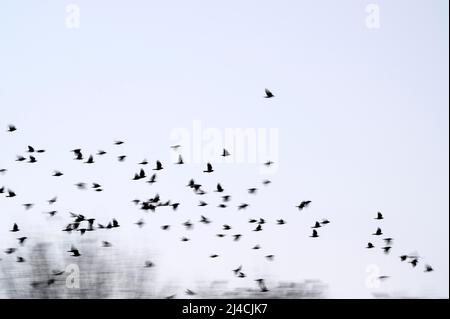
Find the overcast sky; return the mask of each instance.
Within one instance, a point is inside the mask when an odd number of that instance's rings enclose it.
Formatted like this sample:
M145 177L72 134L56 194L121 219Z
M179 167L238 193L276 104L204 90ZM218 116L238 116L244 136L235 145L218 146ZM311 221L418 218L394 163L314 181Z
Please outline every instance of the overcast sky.
M264 276L275 282L318 278L329 285L329 297L369 297L378 292L409 296L449 297L449 198L448 1L374 1L379 7L379 28L368 28L366 6L371 2L354 0L338 1L104 1L74 1L80 10L79 29L67 24L66 1L1 1L0 11L0 168L8 168L7 174L0 176L0 183L18 192L15 199L0 198L0 250L15 244L15 236L8 231L15 221L30 238L56 243L85 245L78 236L69 237L59 231L68 221L68 210L94 217L104 223L115 216L123 226L114 233L87 234L95 241L109 235L117 254L131 257L140 266L146 258L154 259L159 282L175 282L184 288L199 280L230 279L231 270L242 264L249 277L241 281L231 277L234 286L254 286L253 280ZM210 127L225 136L226 129L262 129L276 134L272 141L266 140L273 153L244 163L217 163L214 174L202 174L206 163L200 160L181 166L172 165L170 146L179 142L173 135L181 129L193 133L200 123L202 133ZM164 209L154 215L144 213L130 203L133 198L146 199L158 192L165 199L182 202L176 214ZM129 181L142 159L161 160L165 167L154 186ZM83 148L87 155L103 148L109 153L91 166L72 161L72 148ZM14 162L16 155L23 154L28 144L48 150L35 165ZM184 186L192 176L210 190L204 199L210 203L207 209L197 208L199 198ZM376 289L367 288L367 267L373 264L391 278ZM380 240L371 235L379 225L395 242L390 256L382 254ZM211 191L220 181L233 201L226 210L216 209L221 197ZM232 232L245 234L240 242L215 237L225 222L233 226ZM101 182L105 192L79 191L72 185L79 182ZM203 213L214 221L211 225L197 224L189 234L180 224L189 219L196 222ZM42 212L50 210L45 201L57 195L59 216L50 221ZM332 223L320 230L320 239L309 238L314 221L327 217ZM422 257L417 269L400 262L398 256L415 252ZM263 217L270 221L263 232L253 233L247 219ZM276 160L276 171L263 172L260 161ZM312 200L311 208L301 213L294 207L302 200ZM235 207L243 202L251 203L248 210L239 213ZM181 154L194 154L193 146L182 145ZM59 180L50 176L55 168L66 173ZM11 122L19 128L13 135L4 131ZM263 99L266 86L277 96L272 99ZM143 217L148 224L140 230L133 223ZM432 264L436 272L424 274L424 263ZM245 192L249 187L262 188L254 197ZM20 205L29 202L37 205L27 213ZM192 136L192 142L206 148L207 142ZM117 163L116 155L128 154L126 163ZM376 211L383 212L386 220L375 222ZM368 241L376 242L377 250L365 250ZM166 223L174 226L168 233L158 227ZM288 222L283 227L273 224L280 217ZM274 183L265 188L260 183L267 177ZM180 243L180 236L192 237L191 243ZM264 248L257 252L250 249L257 242ZM263 258L268 253L276 256L272 263ZM127 141L123 146L112 146L115 140ZM214 252L221 256L215 261L207 257Z

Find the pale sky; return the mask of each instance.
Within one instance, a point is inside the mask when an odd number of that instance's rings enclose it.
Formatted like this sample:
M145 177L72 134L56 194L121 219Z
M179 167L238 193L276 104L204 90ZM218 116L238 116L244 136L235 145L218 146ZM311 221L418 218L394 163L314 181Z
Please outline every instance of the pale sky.
M235 286L254 286L253 280L263 276L274 282L318 278L329 285L328 297L367 298L374 293L426 297L449 297L449 196L448 1L330 1L178 1L30 1L4 0L0 2L0 167L10 170L0 177L0 184L15 190L19 196L10 200L0 196L0 250L13 246L17 239L8 231L16 221L30 239L60 244L63 252L71 242L80 246L109 237L118 256L141 265L148 255L154 256L159 283L178 282L181 291L199 280L230 279ZM277 129L277 170L268 177L261 170L261 163L218 163L214 175L202 174L206 163L192 163L179 167L171 164L172 133L180 127L192 132L195 122L223 133L228 128ZM89 238L59 232L68 221L68 211L91 215L103 223L115 216L123 226L115 232L88 234ZM178 212L164 210L149 216L129 203L135 198L146 199L158 193L165 199L182 202ZM165 166L154 186L129 181L145 157L153 165L158 158ZM198 198L184 186L194 176L210 190L205 200L211 203L206 210L197 208ZM71 149L82 148L87 155L103 148L109 153L91 166L72 161ZM23 154L28 144L47 150L35 165L14 162L16 155ZM366 287L367 267L373 264L391 278L376 289ZM395 239L391 255L385 257L372 234L378 226ZM211 191L219 181L234 198L228 210L215 209L221 198ZM203 214L214 220L211 225L196 224L187 245L178 239L187 234L180 224L189 219L196 223ZM366 4L380 5L380 29L366 28ZM237 243L215 238L225 222L245 236ZM74 3L80 7L80 28L66 27L66 5ZM81 181L103 183L105 192L79 191L72 185ZM417 270L399 261L398 255L417 252L422 258ZM50 210L45 201L58 195L58 215L51 221L41 212ZM246 220L262 217L270 221L263 232L255 234ZM309 238L314 221L328 218L332 223L321 229L318 240ZM231 276L231 270L243 264L249 278L239 281ZM306 199L313 201L309 209L301 213L294 207ZM249 210L239 213L235 207L243 202L250 202ZM50 176L55 168L66 173L60 180ZM272 99L263 99L266 86L277 95ZM249 187L262 188L256 197L245 193ZM13 135L5 132L10 122L19 128ZM425 262L436 268L431 274L422 272ZM142 217L148 224L139 230L134 223ZM380 210L386 218L380 224L373 219ZM377 243L377 250L366 251L367 241ZM116 155L128 154L126 163L117 163ZM28 202L37 204L30 212L20 206ZM273 183L264 189L260 181L269 177ZM166 223L174 226L168 233L158 227ZM281 217L288 222L283 227L273 224ZM256 253L249 248L259 242L263 248ZM112 146L114 140L127 141L122 147ZM275 254L273 263L263 259L266 254ZM211 261L209 254L220 253L220 259Z

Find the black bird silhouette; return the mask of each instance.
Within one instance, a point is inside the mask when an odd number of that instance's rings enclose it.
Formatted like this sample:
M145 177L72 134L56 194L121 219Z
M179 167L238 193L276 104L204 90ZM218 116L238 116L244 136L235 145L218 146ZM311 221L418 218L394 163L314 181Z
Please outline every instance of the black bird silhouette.
M28 238L29 237L21 237L16 239L18 240L20 245L23 246L25 242Z
M55 204L56 203L58 198L56 197L53 198L49 200L48 201L49 205Z
M200 221L201 223L208 224L212 222L206 217L202 215Z
M309 201L303 201L296 207L300 210L302 210L308 207L311 203L311 201L307 200Z
M249 188L248 191L249 194L255 194L257 192L257 188Z
M178 162L177 160L176 164L179 165L185 164L184 163L183 159L181 155L178 156Z
M141 229L145 224L144 219L143 221L142 219L140 220L134 224L138 225Z
M316 221L314 226L311 227L313 228L318 228L322 227L320 223Z
M309 237L315 238L319 237L318 233L314 228L312 235Z
M103 150L99 150L97 153L98 156L101 156L107 154L107 152Z
M258 224L256 228L254 230L255 232L262 231L262 225L260 224Z
M16 161L21 162L25 161L27 159L24 157L19 155L16 157Z
M118 161L120 162L124 162L127 156L125 155L120 155L122 156L118 156Z
M19 232L20 231L18 226L15 222L11 231L10 229L10 232Z
M36 163L37 161L35 157L33 156L29 156L29 160L28 163Z
M154 266L154 263L150 261L145 261L145 268L150 268Z
M221 156L224 157L230 156L230 153L225 149L224 148Z
M198 206L199 206L203 207L208 205L206 202L202 201L200 201Z
M239 267L233 270L232 271L236 274L234 275L238 275L241 271L242 269L242 265L239 266Z
M0 174L5 174L7 171L7 169L0 169Z
M218 183L216 187L215 193L216 192L223 192L224 190L220 183Z
M370 249L376 247L370 242L368 243L366 248Z
M93 164L94 162L94 160L93 155L90 155L88 159L85 163L88 164Z
M371 235L374 235L379 236L383 234L381 229L379 228L378 227L376 232Z
M277 224L280 225L284 225L286 223L283 219L279 219L278 221L277 219Z
M119 140L120 141L116 141L115 140L114 145L120 145L124 144L124 142Z
M18 250L15 248L9 248L5 250L5 253L9 255L14 253Z
M165 230L169 230L170 226L171 225L164 225L160 227L162 228L160 229Z
M64 175L62 172L58 171L54 171L53 176L55 177L59 177Z
M384 218L381 212L378 212L377 215L378 216L374 219L379 220L385 219Z
M202 172L207 173L212 173L214 171L212 166L211 163L207 163L207 169Z
M275 256L273 255L268 255L264 257L270 261L274 261L273 260Z
M148 180L147 183L152 184L156 182L156 178L157 176L158 175L155 174L151 175L149 182Z
M197 294L193 291L189 289L186 289L185 293L188 295L194 295Z
M403 261L407 260L408 256L406 255L402 255L401 257L400 255L400 259L403 263Z
M433 266L427 265L425 265L425 272L431 272L435 270L431 267Z
M152 169L155 170L162 170L163 168L163 167L160 161L157 161L156 164L156 168Z
M266 87L265 92L265 98L273 98L274 96L272 92L268 89Z
M145 159L139 163L137 164L140 165L147 165L148 163L149 162Z
M16 259L16 262L21 263L25 262L25 259L22 257L18 256Z
M321 224L324 225L331 223L330 222L330 221L326 219L322 219Z
M389 254L389 253L392 248L391 246L386 246L381 248L383 249L383 250L385 254Z
M10 124L9 126L8 124L8 128L7 131L11 133L11 132L15 132L17 129L14 125Z
M81 254L79 252L79 250L72 246L71 250L67 251L70 253L72 253L72 255L70 256L77 257L81 256Z
M262 183L264 185L268 185L272 182L269 180L263 180Z
M242 234L237 234L233 235L234 242L235 241L239 241L239 240L242 236Z
M102 247L108 248L113 246L112 245L111 243L107 241L103 241L102 243Z
M386 244L387 245L391 245L393 241L393 238L384 238L383 240Z
M76 184L75 185L78 189L82 190L86 189L86 184L82 182Z
M244 203L238 206L238 210L246 209L249 205L249 204Z
M10 198L16 197L16 193L13 191L8 189L8 195L5 197Z
M35 204L29 203L25 204L22 205L26 208L24 209L28 210L31 209L34 205Z
M223 226L223 230L230 230L231 228L232 227L226 224L224 225Z
M212 254L211 256L210 254L210 258L216 258L220 256L216 254Z
M269 291L267 287L266 288L265 280L263 279L257 279L254 281L256 281L261 292L267 292Z
M252 247L252 249L257 250L259 250L261 248L260 245L256 245Z
M414 268L415 267L416 267L419 261L417 258L415 258L411 260L410 262Z

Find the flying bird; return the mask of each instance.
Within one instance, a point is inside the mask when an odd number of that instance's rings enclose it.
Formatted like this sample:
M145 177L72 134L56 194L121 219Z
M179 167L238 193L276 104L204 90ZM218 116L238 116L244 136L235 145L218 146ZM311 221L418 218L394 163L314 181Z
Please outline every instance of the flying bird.
M265 92L265 98L273 98L274 96L272 92L268 89L266 87Z

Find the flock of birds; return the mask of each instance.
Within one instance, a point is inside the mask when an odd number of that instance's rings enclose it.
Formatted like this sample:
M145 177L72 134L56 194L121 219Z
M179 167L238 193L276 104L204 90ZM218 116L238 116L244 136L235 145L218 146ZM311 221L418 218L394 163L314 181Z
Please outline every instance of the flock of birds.
M104 224L96 223L95 219L79 214L70 213L71 220L62 231L69 233L80 233L81 235L101 229L112 229L121 227L119 222L114 218ZM155 196L149 199L137 199L131 200L140 210L154 212L163 207L170 207L175 211L181 204L170 200L162 200L157 193ZM134 181L144 180L151 185L157 183L158 174L165 169L161 161L157 161L150 175L144 168L138 169L131 178ZM26 150L27 156L18 155L16 159L17 162L38 163L39 155L45 153L45 149L38 149L29 145ZM198 207L203 207L209 204L200 198L207 193L202 185L191 179L186 186L192 190L194 194L200 196ZM18 247L7 248L4 252L8 255L16 254L16 262L21 263L26 262L25 258L17 255L20 247L24 246L28 239L25 235L17 238ZM82 149L73 149L74 160L90 165L96 162L94 155L85 156ZM214 192L221 194L221 202L217 207L226 208L230 203L232 195L226 194L222 184L218 183ZM312 232L310 238L319 238L319 230L331 223L328 219L322 219L311 226ZM250 219L249 223L254 225L254 232L264 231L264 226L267 222L264 218ZM419 255L400 255L401 262L407 261L415 268L419 263ZM17 196L16 192L2 185L0 189L0 194L9 199ZM382 239L384 243L381 248L386 254L390 253L392 247L393 239L388 237ZM83 253L73 245L67 252L74 258L83 258ZM263 292L269 291L263 278L257 278L255 281L259 290ZM239 278L247 277L241 264L237 269L232 269L232 273ZM311 200L303 200L295 207L300 211L307 209L311 204ZM217 234L217 237L225 237L233 227L224 223L221 233ZM90 188L97 192L103 192L103 186L98 183L91 183ZM212 163L208 163L203 171L204 174L211 174L215 171ZM81 182L74 185L82 191L89 187L88 183ZM202 215L199 222L203 224L209 224L213 222L207 217ZM9 231L13 233L22 232L16 222ZM7 133L13 134L18 130L14 125L8 125ZM189 220L182 224L187 230L192 229L193 223ZM178 160L174 165L184 165L183 156L178 153ZM274 94L266 88L264 98L273 98ZM239 241L244 234L234 234L230 236L235 241ZM236 207L240 210L244 210L249 207L249 203L243 203ZM56 178L64 175L62 171L56 170L51 175ZM248 188L249 195L258 193L258 187ZM377 237L384 235L380 227L372 235ZM141 219L135 223L140 229L145 225L145 221ZM219 156L226 157L232 155L226 148ZM144 267L148 268L156 266L152 261L146 261ZM55 204L59 198L55 197L47 201L50 205ZM30 203L23 203L26 210L32 209L34 205ZM378 212L375 220L380 221L384 219L382 213ZM108 151L100 150L95 156L105 156ZM122 155L116 159L120 162L124 162L128 156ZM102 247L111 247L112 243L103 240ZM148 160L144 160L137 164L144 167L149 164ZM278 218L276 225L285 225L286 221ZM182 145L170 146L174 151L178 152ZM46 213L51 217L55 216L58 212L54 210ZM430 272L434 269L429 265L425 265L425 272ZM371 249L377 248L373 243L369 242L366 248ZM270 261L274 259L275 255L269 254L264 257ZM262 185L267 186L272 182L267 179L262 181ZM64 271L54 271L53 276L63 275ZM187 289L185 295L195 295L194 291ZM161 230L169 230L171 225L162 225ZM124 141L115 141L114 145L119 146L125 143ZM55 283L55 279L48 279L47 286ZM268 167L275 163L268 161L263 164ZM0 174L7 174L7 169L1 168ZM187 242L191 239L182 236L181 241ZM211 254L209 258L218 258L219 254ZM251 248L255 250L261 249L260 245L256 245ZM379 279L387 279L389 276L380 276ZM174 294L166 298L175 298ZM39 283L32 283L35 288Z
M408 261L414 269L419 263L420 256L416 254L403 254L399 257L401 262ZM382 239L383 244L381 248L386 255L390 254L392 247L394 238L390 237L386 237ZM378 226L376 230L372 235L375 236L384 236L382 229ZM434 270L432 266L428 264L424 264L424 272L431 272ZM377 214L374 219L378 221L384 220L384 216L381 212L377 212ZM366 248L369 249L375 249L376 247L372 242L368 242ZM379 276L379 280L384 280L389 278L389 276L382 275L384 276Z

